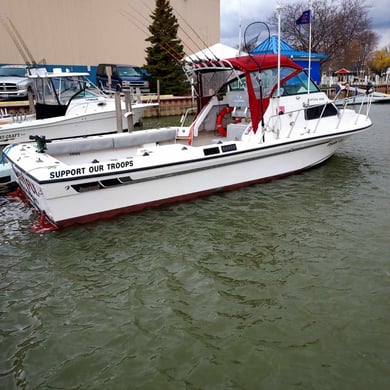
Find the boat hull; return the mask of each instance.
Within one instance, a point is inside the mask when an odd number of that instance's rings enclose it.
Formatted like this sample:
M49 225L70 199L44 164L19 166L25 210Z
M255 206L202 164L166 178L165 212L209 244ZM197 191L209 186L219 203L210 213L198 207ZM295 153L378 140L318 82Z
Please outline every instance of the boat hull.
M124 213L132 212L169 203L181 201L267 181L302 171L321 163L333 155L342 142L348 136L341 136L336 138L311 140L276 146L272 148L249 148L244 151L213 159L183 162L176 164L141 170L128 174L134 179L125 184L90 191L70 193L69 188L73 184L65 181L38 183L15 165L14 168L19 185L33 205L46 215L49 220L59 227L64 227L78 223L86 223ZM109 179L123 176L123 172L116 176L111 175ZM101 182L108 178L101 177Z
M116 113L114 109L107 111L95 112L90 114L58 117L39 120L30 120L2 125L0 125L0 145L15 143L30 142L30 136L40 135L38 136L44 136L48 139L60 139L84 136L92 135L113 133L117 131L117 122ZM132 107L134 125L140 122L147 105ZM127 130L127 124L123 119L123 128Z

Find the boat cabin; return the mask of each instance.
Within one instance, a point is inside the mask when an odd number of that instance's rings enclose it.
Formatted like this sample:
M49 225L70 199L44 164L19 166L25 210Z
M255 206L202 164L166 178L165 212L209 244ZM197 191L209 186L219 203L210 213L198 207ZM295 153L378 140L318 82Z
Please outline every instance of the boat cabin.
M328 108L326 98L313 81L309 79L305 70L287 57L268 54L244 56L220 61L206 61L192 64L193 77L192 82L198 98L198 115L194 129L195 136L202 130L211 130L216 125L220 134L231 139L238 139L250 122L254 132L273 116L296 110L302 110L302 107L315 105L321 108L304 111L307 119L314 119L319 116L336 115L337 111L333 106Z
M35 102L36 119L41 119L64 116L72 100L79 98L97 98L96 89L88 79L88 73L84 72L64 72L58 68L49 73L45 68L31 68L29 77L32 81L32 86L36 103Z

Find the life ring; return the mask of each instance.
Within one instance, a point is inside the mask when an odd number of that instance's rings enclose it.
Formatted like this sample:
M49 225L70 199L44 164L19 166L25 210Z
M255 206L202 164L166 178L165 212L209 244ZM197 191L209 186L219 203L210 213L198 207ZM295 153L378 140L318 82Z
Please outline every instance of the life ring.
M227 131L223 126L222 124L224 116L228 113L229 113L233 111L233 107L224 107L219 113L217 117L217 130L220 134L221 136L226 137L227 133Z

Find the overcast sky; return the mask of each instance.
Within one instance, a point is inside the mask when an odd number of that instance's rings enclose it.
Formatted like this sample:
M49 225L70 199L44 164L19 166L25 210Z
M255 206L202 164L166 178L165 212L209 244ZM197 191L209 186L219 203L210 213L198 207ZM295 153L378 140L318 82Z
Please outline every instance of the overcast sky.
M272 0L221 0L221 42L232 47L237 47L238 43L240 14L242 21L242 30L244 31L247 25L256 21L266 21L272 15L280 1ZM372 28L380 37L378 48L382 48L386 46L390 46L390 13L389 0L376 0L373 2L366 0L365 4L371 4L369 11L369 15L372 20ZM285 0L280 2L285 5L291 3L295 3L297 0ZM303 3L309 4L309 0ZM278 31L271 31L272 34Z

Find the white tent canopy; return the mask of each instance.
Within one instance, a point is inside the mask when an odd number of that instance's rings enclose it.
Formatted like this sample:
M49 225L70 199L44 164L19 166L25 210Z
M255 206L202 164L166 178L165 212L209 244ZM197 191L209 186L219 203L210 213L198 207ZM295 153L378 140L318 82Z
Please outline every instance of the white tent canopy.
M239 52L238 50L220 43L217 43L196 53L190 55L185 58L185 60L190 61L195 61L211 59L220 59L218 60L230 58L237 57Z

